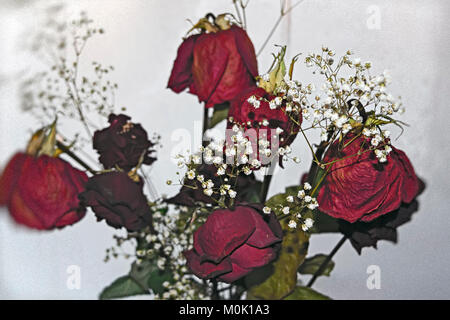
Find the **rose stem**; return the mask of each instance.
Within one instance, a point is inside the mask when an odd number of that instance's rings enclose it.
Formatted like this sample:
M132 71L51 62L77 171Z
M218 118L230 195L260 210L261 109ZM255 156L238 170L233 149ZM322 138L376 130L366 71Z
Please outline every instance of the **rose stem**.
M205 133L208 129L209 123L209 109L205 107L204 110L203 120L202 137L202 146L205 147L207 146L207 142L204 138Z
M96 174L96 171L94 170L87 164L76 155L68 148L63 144L61 142L57 141L56 143L57 147L63 151L63 152L69 156L78 163L84 168L88 171L93 174Z
M270 184L272 177L272 175L270 174L266 175L265 175L261 189L260 197L261 203L264 203L266 199L268 192Z
M340 249L347 239L347 236L344 235L336 245L320 266L318 270L315 272L313 276L310 280L307 285L307 287L312 287L312 286L317 278L326 268L328 264L336 253Z
M268 168L264 177L263 184L261 188L260 199L261 203L264 204L266 200L268 192L272 178L276 164L277 163L274 164L272 159L272 161L269 168Z

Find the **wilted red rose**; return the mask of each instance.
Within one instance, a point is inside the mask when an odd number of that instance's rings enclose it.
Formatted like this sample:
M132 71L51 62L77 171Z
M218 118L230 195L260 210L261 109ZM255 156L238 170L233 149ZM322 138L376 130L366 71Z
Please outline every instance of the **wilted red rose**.
M217 277L220 281L231 283L246 275L256 268L266 265L275 259L282 240L282 232L281 227L274 214L263 217L256 209L248 206L237 206L234 210L222 209L214 211L207 220L194 234L194 248L184 253L189 267L194 274L201 278L208 279Z
M229 101L238 95L242 90L255 85L255 78L258 74L256 57L253 45L246 32L240 27L233 25L227 30L193 35L184 40L178 49L177 57L174 63L167 87L178 93L188 88L190 93L197 95L200 101L205 102L207 108Z
M413 215L419 210L419 203L416 196L412 202L408 203L402 203L400 207L394 211L381 216L369 222L362 222L350 223L343 220L339 220L339 231L346 235L355 250L359 253L360 255L363 247L372 247L377 248L377 242L381 240L385 240L397 243L397 229L411 220ZM418 196L422 193L425 188L425 183L419 179L419 189Z
M76 169L64 160L44 155L37 157L23 153L17 153L7 165L0 179L0 205L6 205L15 221L28 227L43 230L47 230L64 227L75 223L84 217L86 211L79 206L78 194L84 190L84 185L88 178L84 172Z
M149 140L147 133L140 124L133 123L129 120L132 118L122 114L119 115L111 114L108 119L110 126L94 133L93 142L93 147L97 150L100 155L99 160L107 170L116 166L128 171L137 165L143 154L143 163L148 165L154 162L156 158L152 157L154 143Z
M336 218L340 218L350 222L361 221L370 221L382 215L395 210L399 208L402 202L408 203L412 201L417 194L419 189L418 179L410 162L404 152L393 147L387 158L387 162L381 164L372 151L364 152L356 156L348 157L333 164L331 170L325 179L318 196L319 210ZM323 162L328 163L332 161L356 154L363 147L363 151L367 149L371 142L362 136L357 138L342 150L339 150L339 142L334 143L324 156ZM353 139L354 135L348 135L343 141L343 145Z
M85 191L79 195L80 200L83 205L91 207L99 221L105 219L106 223L115 228L125 227L128 231L138 231L148 226L151 226L152 218L149 206L146 198L142 190L143 184L134 182L125 172L108 172L91 177L86 184Z

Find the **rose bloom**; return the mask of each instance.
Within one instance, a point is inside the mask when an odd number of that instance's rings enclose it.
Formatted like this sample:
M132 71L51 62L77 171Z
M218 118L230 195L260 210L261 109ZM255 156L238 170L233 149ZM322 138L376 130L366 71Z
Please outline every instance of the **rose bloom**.
M139 231L147 226L151 226L152 220L150 209L148 205L147 200L142 190L143 184L134 182L125 172L108 172L91 177L86 184L85 191L79 195L80 200L83 205L91 207L99 221L105 219L106 223L115 228L125 227L129 231Z
M8 163L0 179L0 205L5 205L16 222L31 228L42 230L48 230L74 224L85 216L85 210L79 205L78 194L84 190L84 185L88 178L85 173L72 167L69 163L61 159L43 155L37 157L23 153L17 153Z
M360 222L350 223L343 220L339 220L339 231L346 235L354 249L359 253L360 255L363 247L372 247L377 248L377 242L381 240L385 240L397 243L398 237L398 228L412 220L413 215L418 211L419 207L418 196L425 190L425 183L419 179L419 188L418 195L409 203L402 203L399 208L387 214L381 216L369 222Z
M284 147L288 146L293 142L299 131L302 120L302 114L297 115L296 123L292 121L285 111L285 107L284 103L275 109L270 109L268 101L274 100L275 96L268 93L263 89L258 87L253 87L245 90L232 102L229 110L227 127L228 131L227 136L231 133L230 129L237 125L252 142L252 147L254 151L262 152L262 148L257 145L259 140L266 139L271 143L268 148L274 148L273 152L278 152L277 147L274 143L274 135L278 137L278 147ZM253 96L259 100L259 107L255 108L248 100ZM230 137L226 137L228 142Z
M321 211L331 216L351 222L362 221L367 222L399 208L402 202L410 203L418 193L419 187L418 179L410 162L404 152L393 147L387 158L387 162L381 164L372 151L364 152L370 144L370 140L362 136L357 138L341 151L338 150L339 143L335 142L325 154L323 162L326 163L355 154L360 150L361 146L365 143L361 155L354 156L335 162L324 180L317 199ZM354 135L347 135L342 144L346 143L353 139Z
M94 133L93 142L93 146L100 155L99 160L107 170L116 166L128 171L137 165L141 156L144 154L143 163L148 165L154 162L157 158L151 157L152 149L154 145L148 138L147 133L140 124L132 123L130 120L131 118L123 114L118 115L110 114L108 119L110 126Z
M178 93L189 87L189 92L198 96L199 101L206 103L206 108L212 107L216 104L220 104L231 100L244 89L255 85L255 78L258 74L256 57L253 45L245 31L236 25L232 25L228 30L222 30L215 32L193 35L184 40L178 49L177 57L174 63L167 87Z
M234 210L222 209L214 211L207 220L194 234L194 248L184 252L188 266L195 275L203 279L216 278L221 281L229 283L236 281L249 273L254 269L268 264L276 258L282 239L282 232L281 227L274 214L263 216L254 208L247 206L237 206Z

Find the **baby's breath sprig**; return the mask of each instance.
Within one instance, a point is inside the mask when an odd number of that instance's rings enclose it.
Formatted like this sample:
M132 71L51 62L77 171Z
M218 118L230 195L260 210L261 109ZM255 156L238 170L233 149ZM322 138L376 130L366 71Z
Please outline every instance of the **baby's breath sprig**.
M35 35L31 48L39 62L35 65L43 65L43 71L36 71L23 80L21 85L22 97L22 108L31 113L42 122L47 122L56 116L60 119L72 119L82 122L88 137L80 137L76 143L84 143L90 141L92 130L98 129L93 120L95 114L103 118L114 112L115 104L115 90L119 87L107 77L115 69L111 66L104 66L98 62L92 62L93 72L92 76L81 74L80 66L82 54L87 44L94 36L103 34L105 30L93 26L93 21L82 11L78 17L69 23L62 19L61 13L54 13L48 17L46 28Z
M263 212L267 214L274 212L277 216L279 220L286 219L290 219L287 226L292 229L299 227L306 232L314 225L313 213L319 206L316 198L312 196L312 187L307 181L298 192L297 195L287 195L285 200L273 207L267 206L263 207Z

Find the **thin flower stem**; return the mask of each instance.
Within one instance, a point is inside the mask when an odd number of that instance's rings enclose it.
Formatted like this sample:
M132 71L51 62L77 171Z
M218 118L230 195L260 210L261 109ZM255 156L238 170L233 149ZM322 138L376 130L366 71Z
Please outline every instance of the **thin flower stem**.
M237 16L239 20L239 22L244 28L245 30L245 26L243 22L239 8L237 4L237 0L234 0L233 2L237 15Z
M297 6L305 0L301 0L286 10L285 9L284 7L286 3L286 1L283 2L281 6L281 10L280 15L263 43L256 56L259 56L262 52L271 38L278 27L284 16L285 16Z
M66 154L78 163L84 168L92 174L96 174L96 171L94 170L87 164L82 160L68 148L63 144L61 142L57 141L56 143L57 147L63 151Z
M320 165L320 161L318 160L314 151L311 144L310 143L306 135L300 125L300 130L308 145L308 147L309 147L312 154L315 162Z
M256 55L258 57L262 52L273 35L281 21L282 21L283 15L280 15L275 24L271 30L269 34L259 50L258 51Z
M333 249L320 266L318 270L314 273L313 277L310 280L307 285L307 287L312 287L312 286L316 280L322 273L326 268L328 264L336 253L340 249L347 239L347 236L344 235L336 245Z

